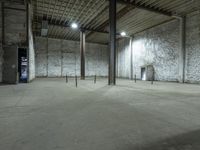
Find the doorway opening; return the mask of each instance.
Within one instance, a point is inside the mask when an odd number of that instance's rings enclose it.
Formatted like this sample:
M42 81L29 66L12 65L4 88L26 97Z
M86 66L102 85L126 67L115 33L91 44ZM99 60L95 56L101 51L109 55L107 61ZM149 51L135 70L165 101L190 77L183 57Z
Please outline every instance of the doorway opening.
M144 82L146 79L146 69L147 68L143 67L141 69L141 78Z
M27 54L27 49L25 48L18 48L18 79L19 83L27 83L28 79L28 69Z

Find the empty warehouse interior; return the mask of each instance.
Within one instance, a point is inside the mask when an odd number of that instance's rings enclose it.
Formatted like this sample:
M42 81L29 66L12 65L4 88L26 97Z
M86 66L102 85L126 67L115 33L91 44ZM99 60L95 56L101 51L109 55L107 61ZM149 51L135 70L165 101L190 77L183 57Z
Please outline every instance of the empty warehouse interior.
M195 0L0 0L0 149L5 150L107 150L200 150L200 145L200 35L200 0Z

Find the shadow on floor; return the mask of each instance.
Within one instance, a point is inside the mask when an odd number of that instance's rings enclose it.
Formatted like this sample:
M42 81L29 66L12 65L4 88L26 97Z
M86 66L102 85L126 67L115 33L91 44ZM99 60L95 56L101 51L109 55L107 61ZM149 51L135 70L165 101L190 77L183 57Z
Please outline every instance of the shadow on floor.
M17 84L12 84L4 83L0 83L0 86L6 86L15 85Z
M155 142L156 143L151 143L143 145L138 146L131 149L126 149L129 150L200 150L200 130L195 130L197 131L194 131L186 133L169 138Z

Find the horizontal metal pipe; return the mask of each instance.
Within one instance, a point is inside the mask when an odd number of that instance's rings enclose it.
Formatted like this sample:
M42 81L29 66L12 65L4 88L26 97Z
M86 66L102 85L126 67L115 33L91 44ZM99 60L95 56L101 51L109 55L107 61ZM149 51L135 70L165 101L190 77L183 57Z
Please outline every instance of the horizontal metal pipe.
M17 8L9 7L3 7L3 9L15 10L20 11L24 11L25 13L26 9Z

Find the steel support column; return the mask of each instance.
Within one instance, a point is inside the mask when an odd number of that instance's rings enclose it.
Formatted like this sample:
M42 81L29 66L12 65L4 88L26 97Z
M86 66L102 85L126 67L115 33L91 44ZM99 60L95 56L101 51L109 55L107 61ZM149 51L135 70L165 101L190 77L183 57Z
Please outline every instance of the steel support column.
M129 47L130 51L130 79L133 80L133 54L132 45L133 39L134 38L130 37Z
M85 78L85 32L84 31L80 31L80 64L81 62L80 66L81 80L84 80Z
M184 83L185 81L185 51L186 47L185 49L186 35L186 17L181 17L180 19L179 17L180 23L180 43L179 58L179 81L180 83Z
M109 34L110 38L109 47L109 71L108 84L111 85L115 85L116 83L116 0L110 0L109 3L109 26L110 30Z
M29 50L30 45L29 44L29 35L30 37L29 29L31 28L30 23L30 10L29 3L30 2L26 1L26 39L27 53L27 62L28 70L27 71L28 77L27 81L30 82L30 74L29 76L30 72L30 63L29 60L30 62L29 55L30 55Z
M1 11L2 15L2 45L5 45L5 15L4 6L4 2L2 2L1 5L2 13Z

